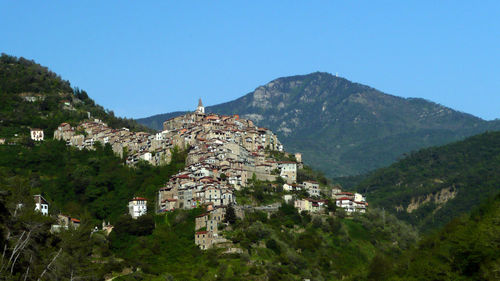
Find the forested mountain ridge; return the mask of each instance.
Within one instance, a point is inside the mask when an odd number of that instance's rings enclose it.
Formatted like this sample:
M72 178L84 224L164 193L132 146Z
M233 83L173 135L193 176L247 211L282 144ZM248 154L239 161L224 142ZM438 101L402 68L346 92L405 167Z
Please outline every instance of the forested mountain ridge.
M253 120L260 126L269 128L276 132L287 150L302 152L306 163L332 177L361 174L391 164L403 154L426 147L444 144L486 131L500 129L500 121L486 121L471 115L454 110L426 100L415 98L403 98L383 93L375 89L326 73L317 72L305 75L278 78L238 99L225 103L207 107L205 111L221 114L239 114L243 117ZM162 122L173 114L150 117L136 120L140 123L160 130Z
M453 218L463 213L467 213L481 202L500 191L500 139L500 132L488 132L464 140L443 146L424 149L414 153L386 168L379 169L371 174L355 188L361 192L366 193L368 200L375 206L383 208L424 231L435 229L443 225Z
M115 117L113 111L106 110L91 99L86 92L77 88L72 88L70 83L51 71L47 68L36 63L34 61L2 54L0 58L0 138L17 141L27 137L30 128L39 128L44 130L46 137L51 138L54 130L63 122L70 122L73 126L90 117L102 120L112 127L116 128L127 127L135 131L152 131L131 119Z

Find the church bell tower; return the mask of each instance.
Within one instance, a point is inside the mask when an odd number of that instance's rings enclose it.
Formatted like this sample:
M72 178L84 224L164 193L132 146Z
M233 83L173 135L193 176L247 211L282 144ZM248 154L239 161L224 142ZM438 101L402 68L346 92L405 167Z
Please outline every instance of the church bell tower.
M201 98L199 100L198 106L196 110L196 113L203 114L205 114L205 107L203 106Z

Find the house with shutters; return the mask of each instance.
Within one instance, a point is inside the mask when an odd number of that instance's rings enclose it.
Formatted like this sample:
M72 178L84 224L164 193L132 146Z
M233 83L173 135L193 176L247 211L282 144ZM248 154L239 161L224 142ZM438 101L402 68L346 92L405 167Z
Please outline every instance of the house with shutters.
M32 128L31 130L30 128L30 135L32 140L37 141L43 141L44 139L44 131L41 129L36 128Z
M142 197L135 197L131 200L130 200L128 205L129 211L130 216L134 219L136 219L141 216L146 214L147 212L147 199Z
M48 216L49 210L49 205L47 201L43 196L39 195L34 195L35 205L35 211L41 212L43 216L44 215Z
M315 213L319 212L323 210L327 202L327 200L319 200L308 198L304 198L306 199L295 200L294 204L295 208L297 208L299 212L305 211Z
M208 231L199 231L195 233L195 244L201 248L199 249L205 250L211 248L212 248L213 244L214 236L212 232Z
M309 196L314 197L318 197L320 196L320 192L319 183L315 181L304 181L303 183L304 189L308 192Z
M295 162L288 161L284 161L282 162L278 162L278 168L280 172L280 176L285 179L288 183L292 183L296 182L297 172L297 163Z

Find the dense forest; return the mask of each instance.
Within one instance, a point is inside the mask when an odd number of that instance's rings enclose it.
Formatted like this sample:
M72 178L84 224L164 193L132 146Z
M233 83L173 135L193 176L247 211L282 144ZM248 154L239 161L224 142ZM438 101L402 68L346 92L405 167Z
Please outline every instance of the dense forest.
M29 281L41 275L44 268L59 251L61 256L52 266L49 276L43 280L68 280L70 275L79 276L88 276L87 280L101 280L105 273L109 273L114 266L115 260L108 248L108 239L101 233L97 233L90 241L88 237L94 227L101 225L102 221L116 223L123 215L128 213L127 204L133 196L143 196L150 199L150 209L154 210L157 189L173 174L184 166L185 152L174 150L171 165L155 167L142 163L135 168L126 167L122 160L114 154L109 146L96 146L96 151L80 150L66 146L65 142L53 141L46 141L41 144L31 146L13 145L0 145L0 182L3 237L2 245L7 243L5 257L10 254L16 257L16 262L2 263L1 276L14 280L27 276ZM82 226L76 230L53 234L49 232L51 225L57 223L53 217L59 214L64 214L82 220ZM50 217L46 217L34 212L33 194L42 194L49 203ZM138 221L140 228L147 224L148 216ZM69 260L77 263L71 265L71 271L65 268ZM18 244L21 240L26 244Z
M441 227L458 215L469 212L481 202L494 195L499 191L500 183L500 132L489 132L471 137L466 140L443 146L425 149L411 154L391 166L376 171L367 177L356 187L358 191L366 194L369 201L374 205L389 211L425 232ZM408 211L410 205L415 207Z

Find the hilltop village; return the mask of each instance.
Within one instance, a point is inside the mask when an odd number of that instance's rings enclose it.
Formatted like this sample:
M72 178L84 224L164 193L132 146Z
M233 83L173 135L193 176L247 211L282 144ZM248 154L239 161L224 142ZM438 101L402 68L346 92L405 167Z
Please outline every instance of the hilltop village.
M315 213L325 210L329 200L348 213L364 212L368 204L362 194L345 192L338 188L327 188L314 181L297 182L297 170L303 167L302 156L299 152L288 158L295 161L276 161L274 154L289 155L284 149L277 137L271 130L257 127L251 120L242 119L238 115L228 116L206 113L201 98L197 108L194 112L167 120L163 124L163 131L155 134L140 132L131 132L126 128L114 129L99 120L83 122L75 128L63 122L54 133L54 139L63 140L69 145L82 149L93 149L96 144L109 144L115 153L126 160L127 165L134 166L140 161L145 161L153 165L161 165L170 163L173 148L188 149L185 169L172 177L163 187L159 188L157 197L154 204L156 213L168 212L177 209L190 209L203 206L207 212L196 218L195 243L202 249L223 245L227 242L219 233L219 226L225 223L226 210L230 207L237 217L244 216L245 211L259 206L241 206L237 204L235 192L249 186L250 182L259 181L272 182L274 186L279 184L285 194L283 200L294 205L300 211ZM135 197L129 203L130 215L135 218L147 213L147 198ZM35 137L44 132L36 132ZM268 211L272 211L273 207L269 206ZM299 193L307 196L298 196Z

